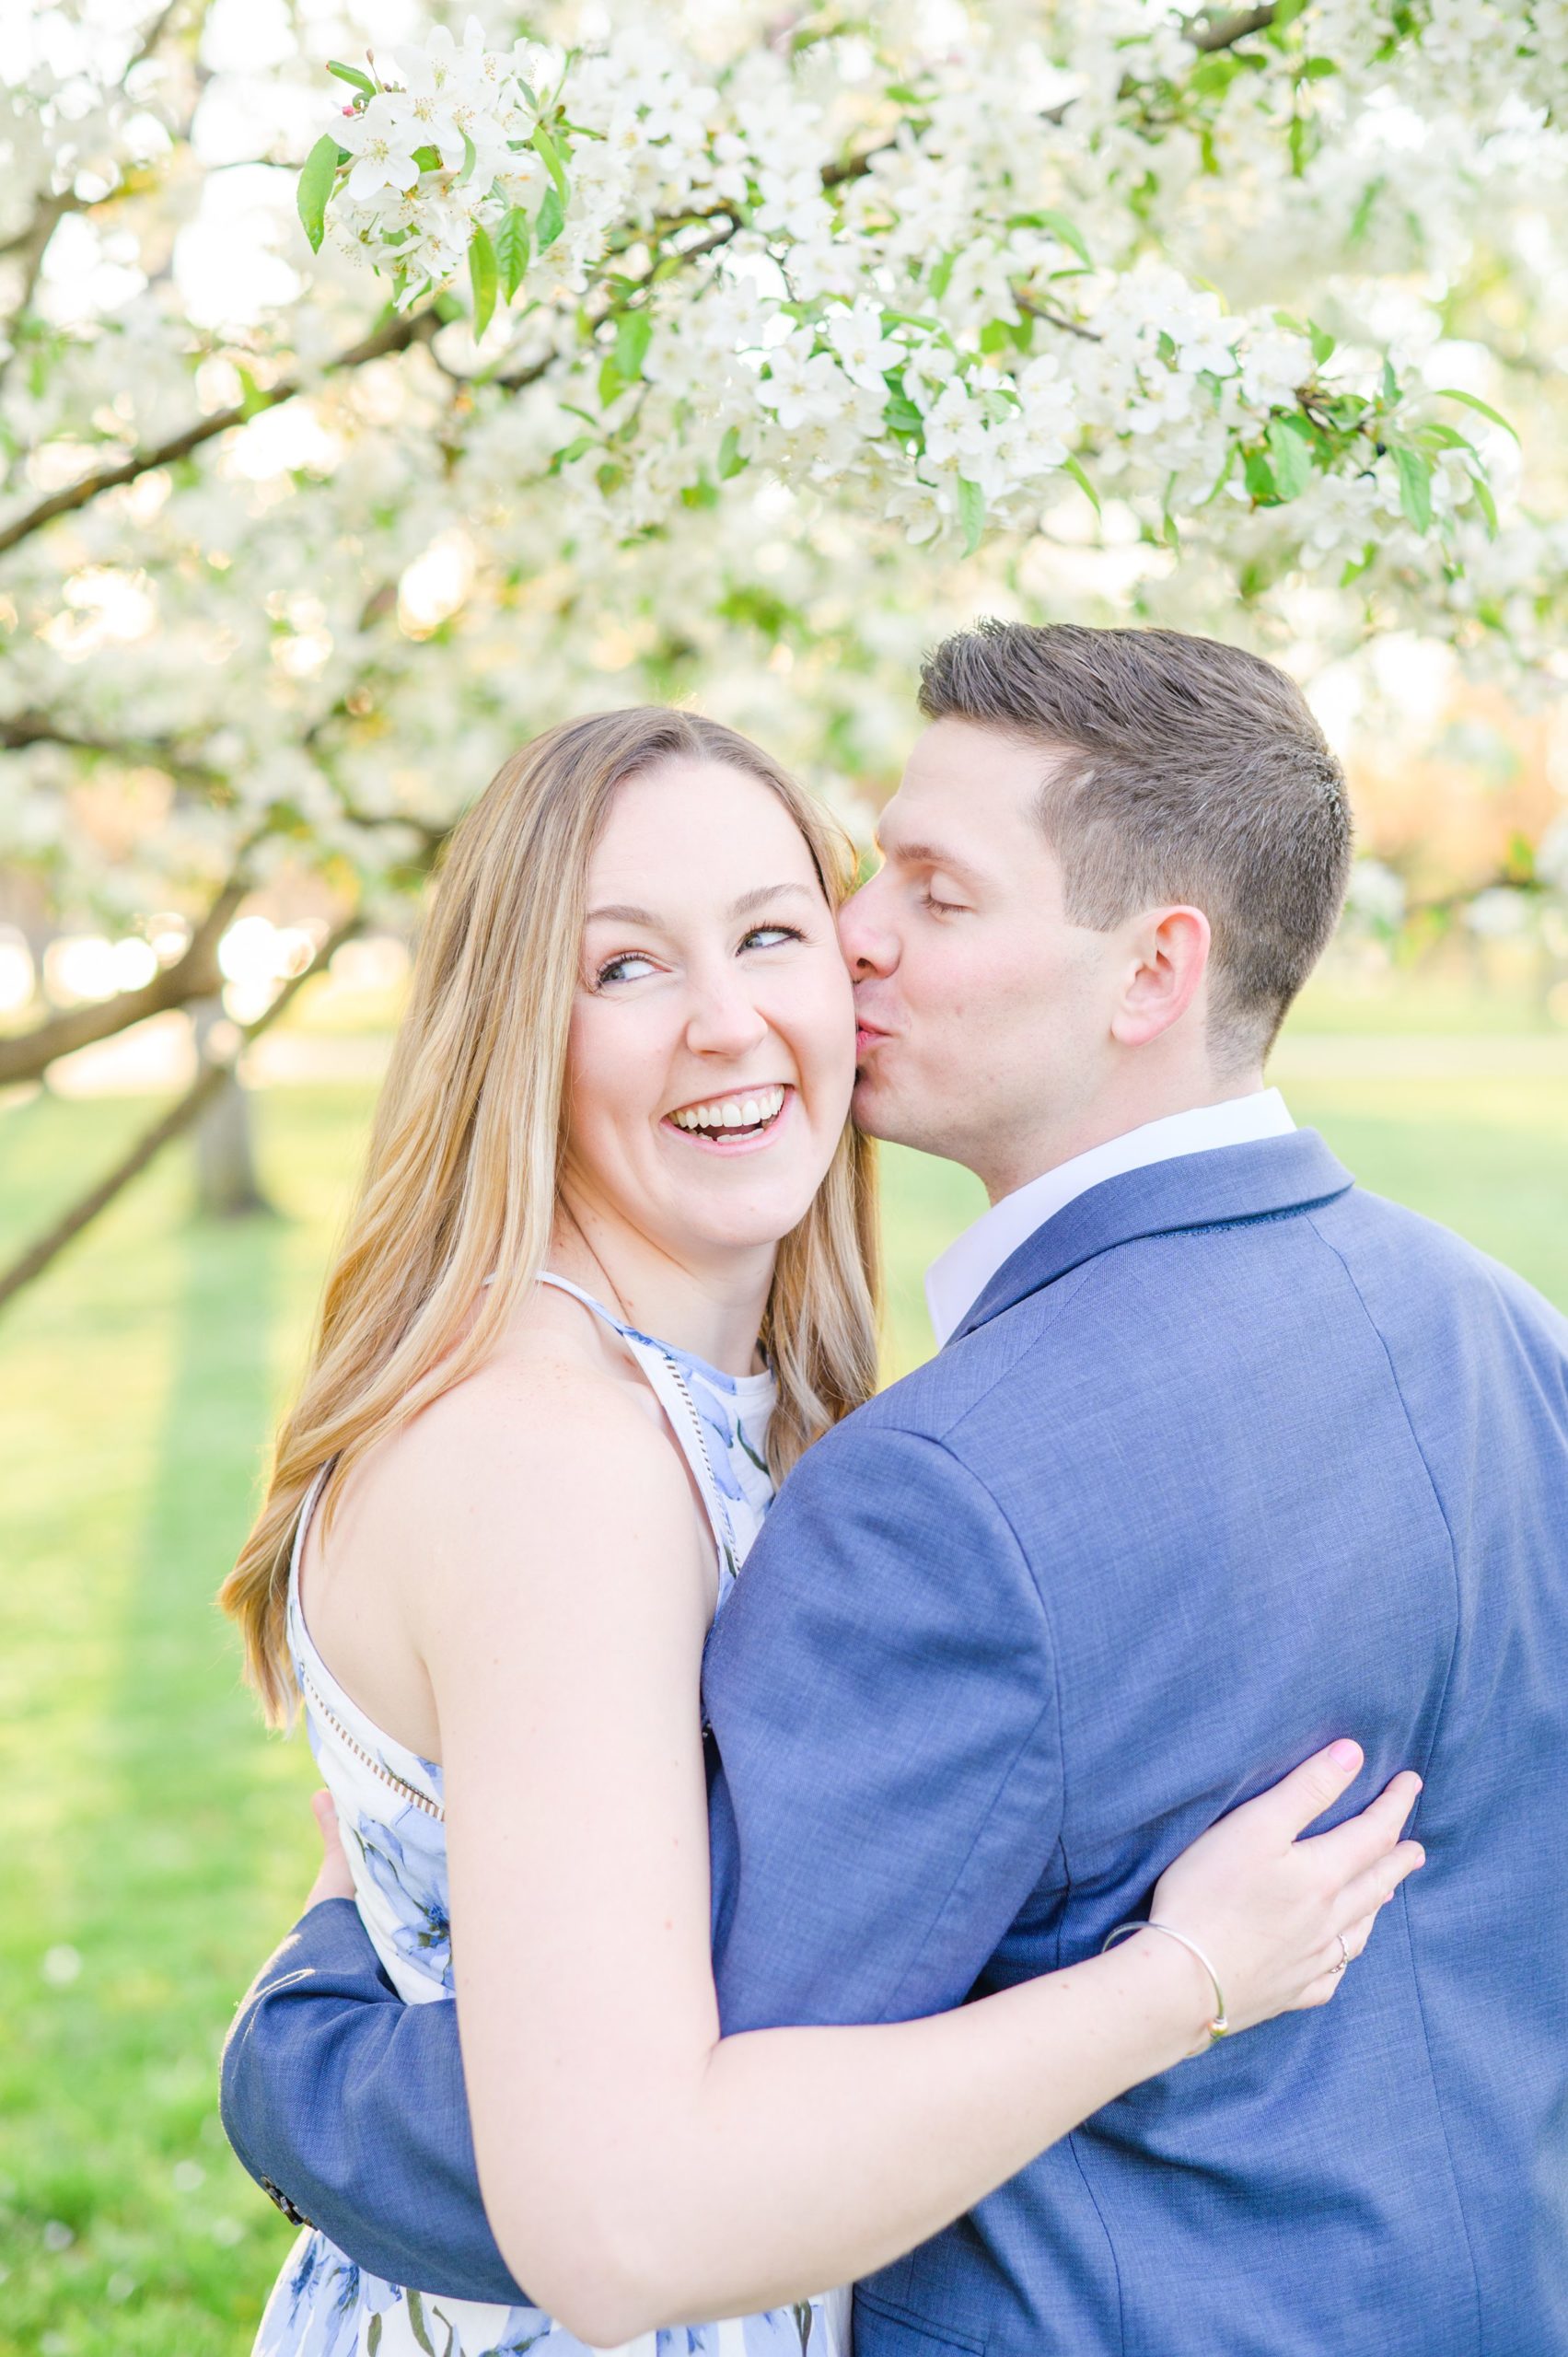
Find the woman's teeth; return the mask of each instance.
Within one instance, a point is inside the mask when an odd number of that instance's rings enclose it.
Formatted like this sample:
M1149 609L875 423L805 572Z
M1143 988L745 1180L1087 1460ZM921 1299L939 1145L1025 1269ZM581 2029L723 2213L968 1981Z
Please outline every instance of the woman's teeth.
M728 1097L681 1109L668 1117L675 1125L688 1132L718 1134L766 1128L781 1113L786 1094L784 1087L776 1086L748 1095Z

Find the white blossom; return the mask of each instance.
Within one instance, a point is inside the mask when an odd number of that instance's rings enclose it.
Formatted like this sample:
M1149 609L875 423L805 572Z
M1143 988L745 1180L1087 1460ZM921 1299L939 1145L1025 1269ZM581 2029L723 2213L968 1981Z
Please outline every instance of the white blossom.
M336 132L339 142L356 158L346 181L349 199L361 203L385 188L405 192L413 189L421 178L413 151L422 137L408 110L398 97L382 92L371 99L363 112L346 118Z
M842 368L852 382L874 392L881 392L886 374L898 366L904 355L904 347L883 333L880 308L874 300L864 298L846 309L830 309L824 323L826 334Z

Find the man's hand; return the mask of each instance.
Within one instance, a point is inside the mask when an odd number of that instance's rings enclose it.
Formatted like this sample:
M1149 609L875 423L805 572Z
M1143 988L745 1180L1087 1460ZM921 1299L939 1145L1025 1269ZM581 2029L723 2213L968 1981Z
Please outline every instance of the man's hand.
M324 1787L312 1794L311 1805L324 1845L322 1862L306 1901L306 1911L326 1899L354 1897L352 1875L341 1840L334 1803L330 1793Z

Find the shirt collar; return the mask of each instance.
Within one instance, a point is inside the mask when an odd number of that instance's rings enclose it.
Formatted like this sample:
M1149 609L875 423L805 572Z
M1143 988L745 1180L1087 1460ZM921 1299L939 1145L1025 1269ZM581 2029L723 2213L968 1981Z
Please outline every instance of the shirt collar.
M1126 1172L1164 1160L1287 1134L1296 1126L1277 1088L1269 1088L1218 1104L1194 1108L1149 1122L1068 1160L996 1202L932 1264L925 1277L926 1302L938 1347L947 1342L995 1273L1032 1233L1088 1189Z

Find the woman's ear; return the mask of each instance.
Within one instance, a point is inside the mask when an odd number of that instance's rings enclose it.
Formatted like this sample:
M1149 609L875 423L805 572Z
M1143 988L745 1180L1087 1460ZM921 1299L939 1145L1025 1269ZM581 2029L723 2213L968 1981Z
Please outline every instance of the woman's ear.
M1206 915L1194 906L1181 906L1147 911L1131 927L1122 990L1111 1021L1112 1036L1123 1046L1143 1046L1165 1033L1187 1013L1202 984L1211 952L1211 928Z

